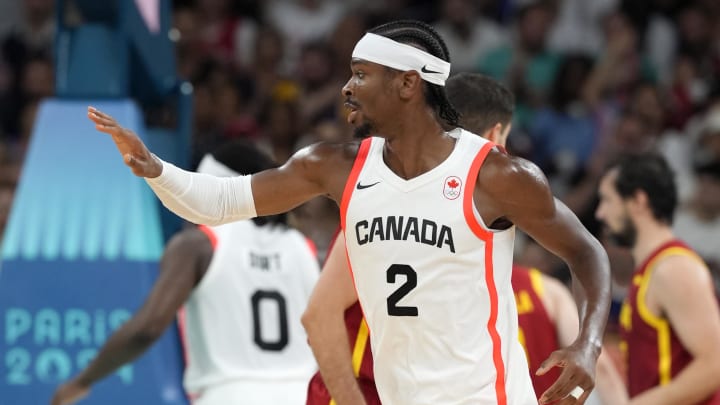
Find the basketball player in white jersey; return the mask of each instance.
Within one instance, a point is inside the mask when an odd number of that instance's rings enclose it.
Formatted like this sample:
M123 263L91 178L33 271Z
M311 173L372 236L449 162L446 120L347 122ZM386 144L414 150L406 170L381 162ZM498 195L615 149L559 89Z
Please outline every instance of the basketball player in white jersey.
M357 301L346 258L344 235L339 233L326 260L303 317L303 324L320 369L321 379L314 378L309 389L307 405L328 404L330 395L336 404L375 404L374 378L367 373L357 372L372 362L372 356L364 352L363 345L367 344L365 327L352 307ZM515 266L512 281L515 294L529 294L525 286L515 284L526 279L533 281L529 292L541 302L516 305L525 308L525 313L518 317L520 328L526 322L523 338L529 344L525 347L528 359L542 361L555 349L572 344L578 333L578 316L572 296L562 283L551 277L532 270ZM446 83L448 98L462 115L461 125L504 148L510 131L515 99L510 91L494 79L476 73L461 73L451 76ZM552 372L534 376L534 384L538 398L553 380ZM595 390L585 404L599 404ZM597 364L609 362L609 357L601 355ZM538 369L530 363L532 375Z
M546 179L536 166L503 153L490 142L458 128L447 134L443 126L457 126L458 115L446 97L443 86L451 71L446 45L430 26L416 21L397 21L373 29L356 44L351 63L352 76L342 90L349 111L348 120L361 133L376 134L360 143L315 144L297 153L279 169L233 178L218 178L183 171L153 155L134 133L121 127L113 118L91 107L87 114L98 130L110 134L128 167L146 180L167 207L188 220L208 224L218 224L255 216L283 213L316 196L324 194L338 203L358 297L370 330L378 392L384 405L415 404L439 404L524 405L536 403L523 352L517 338L517 318L510 280L514 224L567 263L572 271L581 318L578 337L572 345L553 353L543 367L561 366L564 371L541 399L541 403L583 404L593 386L595 367L609 307L609 264L604 250L568 209L556 206Z
M108 339L94 360L72 380L59 388L52 401L54 405L71 404L88 394L91 385L140 355L160 337L183 305L180 321L187 361L183 384L194 405L228 405L303 404L308 380L317 368L299 320L319 273L316 255L300 232L286 226L284 214L237 222L215 227L194 227L180 232L169 242L161 262L161 272L148 298L140 310ZM237 176L241 173L255 173L274 166L270 160L255 148L243 143L230 143L202 159L198 172L221 176Z

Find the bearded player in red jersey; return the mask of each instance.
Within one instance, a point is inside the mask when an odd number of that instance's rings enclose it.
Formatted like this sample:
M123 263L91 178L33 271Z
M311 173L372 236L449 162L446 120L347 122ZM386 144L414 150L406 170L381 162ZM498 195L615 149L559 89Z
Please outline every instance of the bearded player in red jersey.
M667 162L658 155L644 155L625 158L610 168L601 180L599 188L600 203L595 215L606 227L614 241L621 246L630 248L636 267L620 316L622 350L625 358L627 389L621 384L605 387L598 384L599 393L609 403L620 405L696 405L720 405L720 313L714 293L712 279L706 264L694 251L674 235L671 228L677 197L674 175ZM598 366L598 378L614 370Z
M346 260L344 240L341 233L330 250L319 281L310 299L303 321L311 341L322 334L322 341L332 344L313 344L314 353L328 381L324 381L320 372L315 374L309 383L307 405L327 405L364 403L371 405L379 405L380 401L375 386L368 328L358 302L345 302L350 294L342 293L342 288L353 288ZM520 334L519 338L526 351L534 389L538 398L558 379L560 369L553 368L541 374L534 373L556 349L570 345L576 338L579 326L576 305L569 291L561 282L536 270L514 266L512 276L512 284L516 299ZM514 106L514 97L510 91L494 80L478 74L461 73L452 77L446 82L446 91L451 102L461 114L461 126L504 147L509 133Z

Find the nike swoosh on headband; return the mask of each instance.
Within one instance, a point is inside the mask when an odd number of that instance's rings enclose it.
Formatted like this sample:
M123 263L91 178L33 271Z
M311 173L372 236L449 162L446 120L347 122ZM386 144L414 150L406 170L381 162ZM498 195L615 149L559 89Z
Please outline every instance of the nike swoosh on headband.
M427 65L423 65L421 69L421 72L425 73L438 74L443 72L435 71L427 69Z

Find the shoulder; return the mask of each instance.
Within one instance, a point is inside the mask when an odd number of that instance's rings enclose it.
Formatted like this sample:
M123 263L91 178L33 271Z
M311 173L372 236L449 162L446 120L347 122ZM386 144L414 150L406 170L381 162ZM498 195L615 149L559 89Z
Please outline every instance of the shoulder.
M675 254L664 257L654 268L652 278L653 282L661 291L670 293L674 291L680 292L684 295L691 291L694 287L708 285L712 284L711 276L707 267L703 261L698 256L693 253L687 253Z
M351 141L349 142L340 143L330 142L318 142L305 147L296 152L291 159L295 160L314 161L321 159L333 159L354 160L358 152L361 142L357 141Z
M288 161L284 166L301 166L307 169L324 169L339 164L343 165L352 164L357 156L360 144L357 140L352 142L340 143L322 142L316 143L303 148L296 152Z
M518 181L537 182L547 184L547 179L539 167L533 163L525 159L507 154L495 148L491 150L488 154L480 172L479 180L495 180L500 179Z
M185 257L196 256L212 255L214 242L212 234L204 231L197 227L193 226L183 230L174 235L168 242L163 256L176 255Z
M509 155L493 148L489 153L479 172L477 183L480 189L492 196L504 197L511 197L515 196L526 197L530 194L534 197L542 196L552 198L547 178L538 166L527 160Z

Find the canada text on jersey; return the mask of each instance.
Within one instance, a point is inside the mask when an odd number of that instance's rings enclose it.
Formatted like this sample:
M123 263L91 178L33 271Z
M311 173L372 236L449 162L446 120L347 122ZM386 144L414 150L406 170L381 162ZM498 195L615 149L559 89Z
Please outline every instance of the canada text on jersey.
M362 245L379 241L392 240L415 241L413 242L434 246L438 248L447 247L451 253L455 253L455 250L451 228L445 225L439 224L431 220L400 216L388 216L386 217L377 217L367 220L358 221L355 225L355 232L358 245Z

